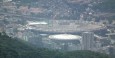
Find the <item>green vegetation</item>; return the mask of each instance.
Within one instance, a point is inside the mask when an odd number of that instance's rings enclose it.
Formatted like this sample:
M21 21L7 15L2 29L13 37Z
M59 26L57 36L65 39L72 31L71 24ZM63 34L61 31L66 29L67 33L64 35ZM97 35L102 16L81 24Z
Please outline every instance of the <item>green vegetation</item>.
M111 13L115 12L114 9L115 11L115 0L104 0L104 2L98 4L93 8L96 9L100 9L102 11L109 12L113 12Z
M29 45L32 45L28 43L20 40L18 40L14 38L9 37L6 35L2 35L0 32L0 58L109 58L109 56L105 54L98 53L89 51L79 51L65 52L53 51L47 50L49 49L34 48L31 46Z

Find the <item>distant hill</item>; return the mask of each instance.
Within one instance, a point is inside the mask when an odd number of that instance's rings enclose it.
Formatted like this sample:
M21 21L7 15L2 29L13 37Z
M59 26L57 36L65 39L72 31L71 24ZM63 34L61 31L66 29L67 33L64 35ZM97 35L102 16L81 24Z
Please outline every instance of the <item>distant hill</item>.
M101 3L99 3L93 7L95 8L93 9L97 9L103 12L112 12L113 13L114 12L115 14L115 0L105 0Z
M80 51L66 52L53 51L46 49L36 48L32 48L34 47L27 45L30 43L26 43L23 41L18 40L7 36L8 35L2 35L0 32L0 58L109 58L109 56L105 54L98 53L89 51Z
M44 0L12 0L15 1L21 1L20 4L21 5L28 5L30 7L35 7L42 8L46 10L45 12L38 14L40 15L34 15L41 18L43 17L44 18L59 19L68 19L68 20L72 19L77 20L75 19L80 19L80 15L85 12L86 12L86 10L89 6L87 5L94 5L92 6L91 6L91 10L88 12L92 11L94 13L98 12L102 12L109 13L109 15L111 15L110 13L113 13L114 15L115 11L115 6L114 8L115 4L115 0L57 0L59 1L55 0L46 0L48 1ZM114 20L115 16L111 16L107 17L107 19L111 19ZM88 19L86 18L85 18L83 19ZM100 16L102 17L104 16ZM102 19L104 18L100 18ZM97 17L96 18L97 20Z

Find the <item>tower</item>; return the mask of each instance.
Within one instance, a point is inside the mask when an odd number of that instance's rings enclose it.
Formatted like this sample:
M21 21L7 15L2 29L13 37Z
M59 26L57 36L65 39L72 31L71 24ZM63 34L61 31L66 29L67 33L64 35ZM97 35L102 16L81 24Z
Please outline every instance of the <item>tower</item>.
M82 35L82 49L85 50L92 50L93 49L94 41L94 33L92 32L83 32Z

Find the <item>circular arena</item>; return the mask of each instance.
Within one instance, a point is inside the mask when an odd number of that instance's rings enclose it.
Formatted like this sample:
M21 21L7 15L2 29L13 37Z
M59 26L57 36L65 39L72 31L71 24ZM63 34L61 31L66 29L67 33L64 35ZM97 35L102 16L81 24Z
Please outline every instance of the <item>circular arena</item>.
M81 40L81 36L68 34L57 34L55 35L50 35L49 38L53 40L61 40L59 41L64 40L69 40L67 41L72 40Z
M66 34L57 34L53 35L50 35L49 38L50 39L55 42L58 43L78 43L76 44L80 43L80 42L82 38L82 37L78 35Z
M103 24L101 23L89 21L75 20L49 20L47 21L43 20L45 21L34 21L36 22L32 21L28 21L28 24L26 25L26 29L34 29L40 31L47 32L51 32L64 33L75 32L79 32L90 31L99 30L105 28Z

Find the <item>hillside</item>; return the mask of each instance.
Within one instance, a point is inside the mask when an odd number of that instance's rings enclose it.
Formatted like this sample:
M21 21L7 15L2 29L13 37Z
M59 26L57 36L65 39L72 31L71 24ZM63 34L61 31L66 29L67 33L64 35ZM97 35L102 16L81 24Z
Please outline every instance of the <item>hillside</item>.
M106 0L101 3L99 3L93 7L95 8L93 9L98 9L103 12L108 12L115 13L114 9L115 11L115 0Z
M28 45L29 43L28 44L22 41L18 40L15 39L7 36L8 35L2 35L0 32L0 58L108 58L110 57L105 54L98 53L89 51L80 51L66 52L52 51L45 49L36 48L36 49Z

